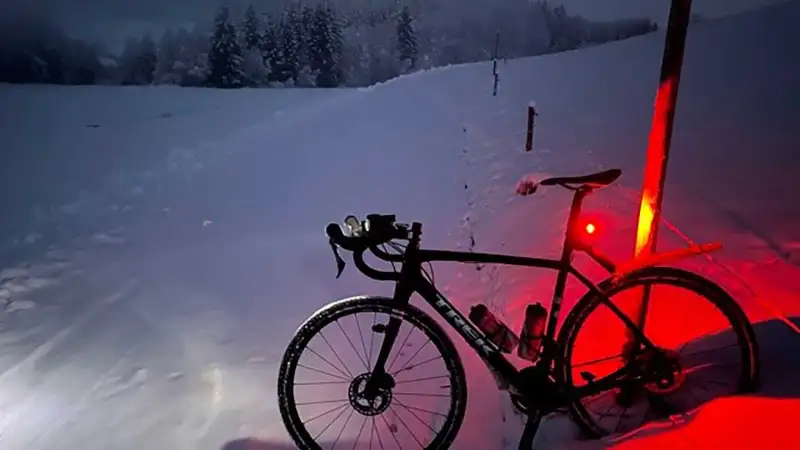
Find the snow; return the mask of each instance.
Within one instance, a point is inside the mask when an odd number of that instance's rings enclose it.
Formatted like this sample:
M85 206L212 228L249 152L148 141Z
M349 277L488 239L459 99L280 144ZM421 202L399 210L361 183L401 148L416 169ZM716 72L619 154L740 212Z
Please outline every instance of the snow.
M360 293L391 295L391 286L366 280L350 265L339 281L322 229L349 214L392 212L402 221L423 221L426 246L475 250L556 255L570 195L552 187L525 198L515 195L517 181L618 167L625 171L618 185L599 192L589 200L587 213L599 216L602 247L621 259L632 252L641 170L664 35L659 33L599 47L543 57L510 60L503 65L498 97L492 97L491 62L448 67L402 77L365 90L216 90L181 88L65 88L0 86L4 144L0 170L14 196L3 196L1 299L7 307L0 321L0 440L4 449L107 448L293 449L280 421L275 400L276 373L285 346L304 319L330 301ZM800 18L800 3L793 3L692 25L686 55L659 247L665 250L688 246L685 237L697 242L721 241L724 251L681 264L717 280L737 298L756 325L762 350L764 389L751 397L715 400L692 414L603 441L579 441L574 427L563 417L547 418L536 448L729 448L734 445L787 448L796 435L788 421L800 412L795 380L799 369L796 334L775 318L776 311L793 318L799 314L800 210L795 204L800 97L794 83L799 76L794 25ZM479 301L489 304L516 330L527 302L549 303L553 276L505 268L436 265L436 283L461 308ZM522 424L477 357L463 352L470 388L467 418L454 449L515 448ZM524 152L526 108L534 98L538 113L533 152ZM566 308L582 293L569 285Z

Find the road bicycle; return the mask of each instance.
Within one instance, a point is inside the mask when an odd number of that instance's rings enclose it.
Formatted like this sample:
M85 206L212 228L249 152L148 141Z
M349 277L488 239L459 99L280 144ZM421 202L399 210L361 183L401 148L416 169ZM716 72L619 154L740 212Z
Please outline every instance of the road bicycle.
M297 369L308 367L298 361L311 340L335 323L345 333L340 321L356 314L373 314L373 322L364 333L359 321L355 322L364 352L348 337L349 348L357 353L365 368L360 375L340 368L340 354L325 360L334 368L312 370L333 376L329 384L342 384L347 392L335 420L341 420L348 406L352 407L345 428L356 412L363 417L356 439L369 435L369 448L382 448L395 440L398 427L379 417L394 407L408 409L419 421L422 408L413 411L400 401L401 371L390 369L392 349L407 345L399 340L399 331L403 322L421 331L434 346L445 368L450 393L446 396L447 413L437 416L441 424L439 431L432 430L427 445L415 436L415 445L396 445L403 448L448 449L453 443L465 417L467 394L465 370L454 344L436 320L409 302L415 292L475 351L494 375L501 389L507 390L515 407L528 417L519 448L530 449L543 416L565 409L586 435L595 438L614 433L591 415L583 401L612 393L612 404L625 409L644 397L657 415L670 415L676 411L666 398L685 383L687 368L680 352L655 345L611 298L623 291L643 290L662 285L690 290L722 313L734 338L734 354L741 358L740 369L733 371L732 395L755 391L759 383L759 353L753 329L742 309L728 293L712 281L690 271L664 266L669 262L718 249L719 245L703 245L618 265L592 247L582 235L581 207L587 195L616 181L622 171L614 169L583 176L550 178L531 184L518 193L529 196L540 186L561 186L574 192L560 259L547 259L508 255L421 249L422 224L398 224L393 215L371 214L363 222L350 215L341 226L332 222L325 229L338 266L337 279L346 266L337 249L351 251L356 267L370 279L395 282L393 297L363 296L333 302L312 315L299 327L285 352L278 375L279 407L283 423L297 446L303 449L323 449L321 433L311 436L309 421L302 421L299 410L302 405L332 403L326 400L302 403L296 400L296 388L311 384L296 382ZM538 358L519 370L504 354L508 352L460 312L438 289L422 264L436 261L511 265L545 269L557 272L553 296ZM588 371L574 372L577 366L571 362L577 335L586 319L602 305L626 326L631 342L621 357L621 367L601 377ZM613 275L596 285L572 265L574 253L583 252ZM563 296L569 275L577 279L589 291L577 301L557 333ZM402 264L400 270L382 271L370 267L363 259L367 249L383 261ZM375 431L380 422L387 425L389 436ZM377 336L378 355L373 361L373 340ZM313 417L332 416L336 408ZM389 320L377 322L377 314L385 314ZM384 244L392 245L399 253L388 252ZM332 446L340 446L341 430ZM364 334L371 336L367 352Z

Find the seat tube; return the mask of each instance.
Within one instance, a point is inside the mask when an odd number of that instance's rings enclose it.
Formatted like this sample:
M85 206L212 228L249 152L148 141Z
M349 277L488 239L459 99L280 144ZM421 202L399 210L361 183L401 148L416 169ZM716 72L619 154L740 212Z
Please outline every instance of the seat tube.
M547 336L555 336L558 318L566 286L569 269L574 251L574 233L579 221L583 201L590 191L585 188L578 188L574 194L567 223L562 250L562 254L560 259L561 265L557 275L551 309L546 331Z

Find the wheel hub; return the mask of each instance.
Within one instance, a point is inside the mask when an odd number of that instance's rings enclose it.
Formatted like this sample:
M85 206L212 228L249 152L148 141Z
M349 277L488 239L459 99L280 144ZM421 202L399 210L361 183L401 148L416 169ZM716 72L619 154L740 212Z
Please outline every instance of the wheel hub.
M645 384L645 388L651 392L662 395L673 393L681 387L685 381L686 375L679 358L679 354L673 350L665 350L660 351L648 358L645 363L645 373L649 374L649 382Z
M349 402L354 409L361 414L367 416L374 416L379 415L386 411L391 404L393 398L391 389L394 384L394 380L387 374L385 380L380 380L375 392L371 395L367 395L366 388L372 373L364 373L356 377L351 383L348 392Z

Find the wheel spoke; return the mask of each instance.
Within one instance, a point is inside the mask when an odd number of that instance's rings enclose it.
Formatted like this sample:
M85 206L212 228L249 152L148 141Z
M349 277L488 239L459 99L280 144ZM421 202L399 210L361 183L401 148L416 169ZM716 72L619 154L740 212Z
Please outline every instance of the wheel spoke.
M316 440L315 441L327 431L339 418L344 413L346 409L342 409L330 423L312 439Z
M351 409L349 414L342 428L336 438L330 450L334 450L349 422L353 415L355 411L354 409ZM360 430L359 433L357 437L356 438L356 442L360 436ZM363 422L362 425L361 429L363 430ZM366 422L365 420L364 423Z
M360 339L362 348L364 350L366 359L366 365L367 371L370 371L371 363L371 354L367 350L366 345L362 331L360 326L360 322L357 317L357 315L354 315L354 320L355 318L356 325Z
M302 406L317 405L321 404L338 403L349 403L349 399L338 399L334 400L325 400L306 402L296 402L295 405L298 406Z
M409 433L419 446L424 449L425 446L422 443L413 432L411 429L394 409L390 407L389 410L391 410L394 414L396 419L407 429Z
M354 378L351 372L347 369L347 366L343 361L336 350L332 347L329 341L325 337L320 329L319 334L334 354L336 358L342 365L350 378Z
M446 398L450 397L450 395L440 394L424 394L420 393L400 392L394 392L393 394L394 396L401 395L413 396L430 397L435 397Z
M398 447L398 448L402 448L402 446L397 438L396 434L397 433L393 431L392 426L386 419L384 414L379 415L383 420L386 425L390 435L396 443Z
M361 426L357 435L355 439L354 440L354 448L356 447L359 439L362 433L367 422L367 417L365 416Z
M372 427L378 440L379 445L381 449L382 450L384 450L384 446L382 440L380 436L379 429L378 429L375 421L375 417L372 417ZM372 448L371 441L370 442L370 449Z
M571 366L573 369L578 368L583 366L592 365L604 362L607 362L616 359L622 359L624 355L620 354L610 356L582 362L583 363L573 364Z
M443 417L446 417L446 415L437 412L424 409L413 406L410 406L403 403L398 400L397 399L397 403L401 406L407 409L412 410L418 411L423 413L435 415ZM435 430L431 430L434 431L435 433Z
M391 376L396 376L402 372L407 370L411 370L419 367L430 362L437 361L435 360L443 359L443 358L440 354L440 356L433 357L416 364L410 365L408 365L400 369L393 372Z
M337 366L324 357L312 348L311 347L307 347L308 350L313 354L329 365L337 371L344 377L346 378L349 376L351 377L345 366L345 370L343 371Z
M351 382L347 381L329 381L327 382L308 382L294 383L295 386L311 386L332 385L348 384Z
M395 384L408 383L433 380L440 379L447 379L451 378L447 375L442 375L440 376L433 376L420 378L409 380L405 380L395 381Z
M410 335L413 331L413 327L410 327L408 332L405 338L400 346L398 347L393 359L391 361L388 366L387 371L387 372L391 372L391 369L405 346L410 336Z
M343 404L319 414L303 422L303 424L306 424L311 422L317 419L325 416L340 409L347 407L348 405L347 403L343 403Z
M424 344L419 347L416 351L406 362L406 363L403 368L395 372L395 373L399 373L403 371L404 370L410 370L409 366L410 367L413 368L413 366L411 366L411 361L413 361L416 356L421 352L423 348L425 348L430 340L427 340Z
M349 336L344 330L338 320L334 321L343 334L353 350L359 359L364 365L366 370L369 371L369 366L366 361L362 358Z
M341 377L322 370L303 365L302 365L298 363L297 366L312 371L335 378L339 380L343 380L341 382L347 383L350 382L346 379ZM294 385L298 385L300 384L296 384Z
M373 312L373 319L372 326L370 329L370 340L368 358L368 362L371 367L371 358L373 351L373 346L375 331L374 333L374 328L376 324L377 313Z

